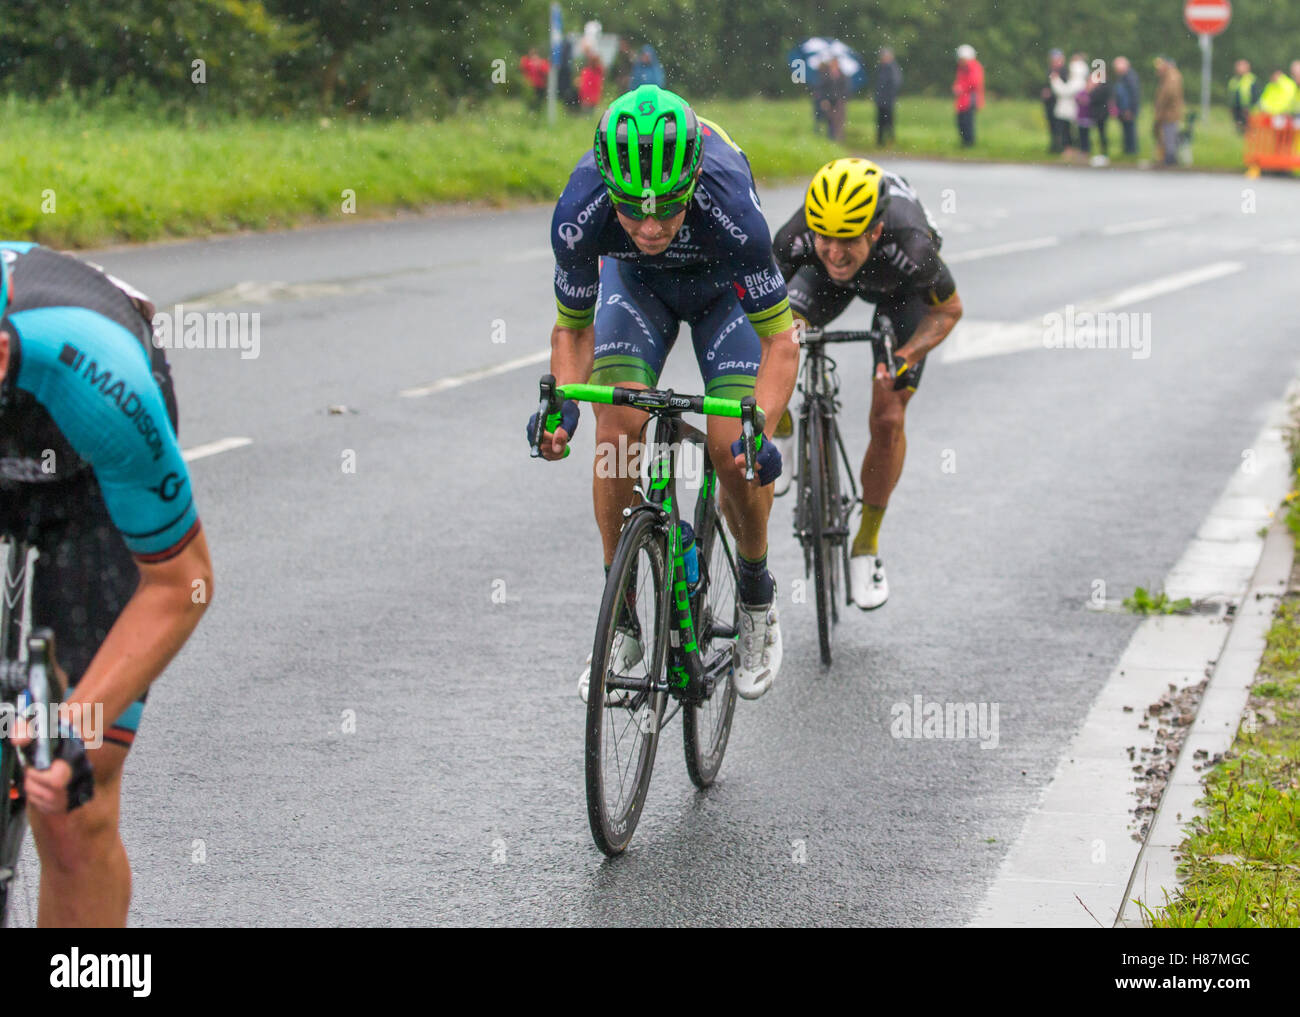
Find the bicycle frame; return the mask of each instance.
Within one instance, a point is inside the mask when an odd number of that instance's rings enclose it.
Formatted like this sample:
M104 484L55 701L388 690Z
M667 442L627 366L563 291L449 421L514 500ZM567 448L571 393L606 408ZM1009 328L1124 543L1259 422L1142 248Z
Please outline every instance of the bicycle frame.
M637 692L666 692L689 703L708 699L720 678L727 672L731 662L719 660L707 668L699 650L701 634L696 630L700 603L693 604L686 578L676 487L678 460L684 443L695 444L702 450L704 471L693 523L697 538L712 532L717 512L715 495L718 481L703 432L680 419L685 411L741 418L748 480L754 476L755 437L763 430L763 415L751 396L739 401L709 397L680 396L670 390L635 389L581 384L558 388L549 374L541 380L541 403L532 442L534 457L539 455L544 428L553 431L560 421L559 406L567 399L635 407L651 414L642 432L643 437L654 423L654 440L640 464L643 482L634 488L641 502L624 510L625 519L637 512L651 512L668 549L670 602L668 675L662 688L649 688L647 681L609 676L606 687ZM703 574L708 563L700 561Z
M0 701L11 725L18 715L21 699L39 710L45 710L56 692L53 664L53 637L49 629L32 629L32 604L37 550L25 542L5 539L0 559L3 581L0 591ZM9 897L22 841L26 831L25 798L10 791L21 786L22 771L17 752L6 734L0 741L0 924L7 924ZM47 716L38 721L31 765L44 769L51 764L52 749Z

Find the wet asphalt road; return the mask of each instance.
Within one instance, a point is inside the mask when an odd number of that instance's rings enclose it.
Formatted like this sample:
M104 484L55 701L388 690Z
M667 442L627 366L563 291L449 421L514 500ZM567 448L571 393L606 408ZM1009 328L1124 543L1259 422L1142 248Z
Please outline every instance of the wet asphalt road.
M1298 367L1300 311L1289 298L1300 261L1300 191L1289 181L1020 167L899 164L937 217L950 255L1055 235L1055 247L953 260L969 321L1020 321L1215 262L1240 262L1240 271L1131 305L1150 316L1150 358L1122 350L1035 350L929 366L908 418L908 463L881 534L893 595L885 609L841 621L829 672L817 660L814 608L790 597L803 565L790 534L791 498L776 503L770 559L781 590L786 656L779 683L762 701L740 704L719 784L698 794L684 773L679 722L665 730L644 818L627 855L611 863L594 848L587 828L582 771L583 712L574 684L593 631L602 574L587 471L593 420L585 413L574 458L555 466L529 460L522 432L544 364L532 364L412 399L397 393L544 351L553 315L546 208L467 212L99 253L96 259L168 307L175 301L262 312L260 357L213 349L174 353L185 447L238 435L254 443L192 464L193 481L216 565L216 601L183 655L155 686L127 770L122 826L136 877L131 919L137 925L678 924L957 925L968 919L1138 620L1084 609L1096 579L1113 599L1162 581ZM923 700L999 704L998 743L892 738L891 706ZM868 351L853 347L839 356L851 456L860 457L867 432ZM664 383L698 391L698 372L685 342L670 358ZM800 201L796 187L761 191L770 221L782 223ZM857 304L840 323L865 326L870 308Z

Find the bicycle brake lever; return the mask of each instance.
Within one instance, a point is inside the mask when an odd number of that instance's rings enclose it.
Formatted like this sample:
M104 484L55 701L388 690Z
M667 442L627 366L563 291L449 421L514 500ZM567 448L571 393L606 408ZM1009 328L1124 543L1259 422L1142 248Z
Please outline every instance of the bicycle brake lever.
M40 715L36 719L36 734L31 748L32 764L38 770L47 770L52 765L53 757L52 733L49 729L52 719L51 704L59 701L57 675L53 667L53 632L45 628L34 630L28 639L28 686L31 702Z
M536 423L531 440L530 457L535 458L542 457L541 444L547 431L553 432L562 419L558 404L554 375L546 374L539 381L540 401L536 417ZM566 446L565 455L570 451Z
M745 478L747 482L753 480L755 475L755 459L756 455L755 430L756 402L752 396L746 396L741 400L742 444L745 460Z

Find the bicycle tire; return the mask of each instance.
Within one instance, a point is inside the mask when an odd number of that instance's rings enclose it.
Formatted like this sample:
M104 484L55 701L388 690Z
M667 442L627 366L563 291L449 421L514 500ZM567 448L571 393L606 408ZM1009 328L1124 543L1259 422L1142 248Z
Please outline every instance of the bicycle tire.
M713 663L720 663L718 655L725 654L733 658L739 622L738 594L739 578L735 560L720 517L715 514L710 532L702 539L697 535L701 573L704 585L698 600L700 605L697 617L701 662L706 669ZM718 683L708 701L683 709L683 736L687 771L693 783L701 789L709 787L715 780L722 763L729 737L737 697L732 664L725 681ZM718 612L726 602L730 605L729 624L719 625Z
M666 690L634 694L631 706L607 704L605 692L611 654L620 615L629 587L648 571L650 587L632 591L652 598L650 622L641 625L643 662L650 641L646 678L663 685L669 630L669 588L666 579L666 540L651 513L636 511L625 524L606 583L599 613L592 656L588 697L585 754L585 773L589 823L596 845L611 857L624 852L639 822L650 781L667 699ZM619 772L618 794L611 809L606 755L614 741L614 768L621 771L623 754L634 768L627 782ZM632 744L620 755L616 736L627 735Z
M0 927L11 927L11 909L19 879L19 862L27 826L25 811L25 802L21 795L13 796L9 791L21 777L22 771L17 767L15 749L6 742L0 749L0 784L5 800L0 803Z
M827 559L826 504L828 493L826 486L824 421L820 408L815 406L809 417L810 440L809 445L809 460L808 507L811 526L813 572L820 656L823 666L830 667L831 661L832 597L830 593L830 564Z

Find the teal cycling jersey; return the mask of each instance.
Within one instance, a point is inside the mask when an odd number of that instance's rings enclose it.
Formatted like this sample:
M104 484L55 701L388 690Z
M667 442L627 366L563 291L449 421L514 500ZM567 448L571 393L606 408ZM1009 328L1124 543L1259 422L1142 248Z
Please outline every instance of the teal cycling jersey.
M10 281L10 299L0 326L10 337L10 363L0 391L0 497L21 502L24 489L69 480L92 471L109 514L127 547L142 562L159 562L179 554L201 529L189 476L178 442L166 362L152 344L152 328L135 295L99 270L72 257L32 244L0 244Z

